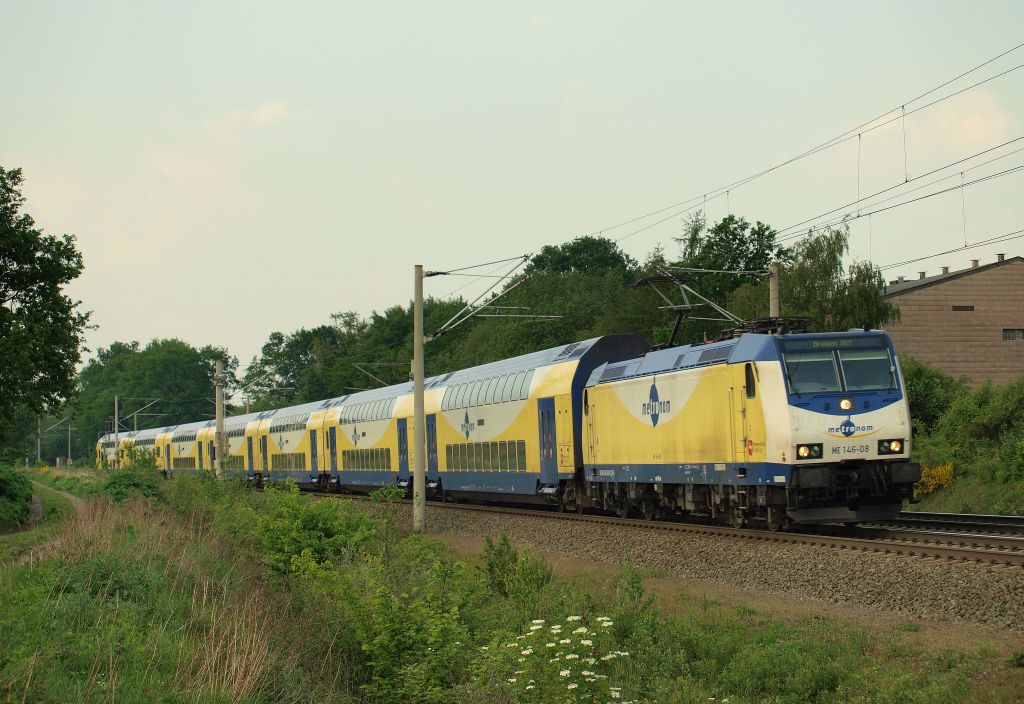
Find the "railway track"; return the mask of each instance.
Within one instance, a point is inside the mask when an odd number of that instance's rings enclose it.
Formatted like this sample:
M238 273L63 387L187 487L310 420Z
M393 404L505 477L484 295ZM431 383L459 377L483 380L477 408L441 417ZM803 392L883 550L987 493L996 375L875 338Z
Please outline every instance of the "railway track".
M805 545L835 549L988 565L1024 568L1024 537L1005 535L979 535L970 533L870 526L860 526L853 529L794 531L779 532L705 524L670 521L651 521L593 514L559 513L555 511L460 503L452 504L431 501L427 506L460 511L473 511L621 526L634 529L675 532L683 534L726 537L740 540L778 544ZM410 505L410 499L400 501Z
M909 530L923 530L937 532L968 533L974 535L1013 536L1024 537L1024 516L1010 516L975 514L953 514L903 511L896 520L870 523L866 525Z

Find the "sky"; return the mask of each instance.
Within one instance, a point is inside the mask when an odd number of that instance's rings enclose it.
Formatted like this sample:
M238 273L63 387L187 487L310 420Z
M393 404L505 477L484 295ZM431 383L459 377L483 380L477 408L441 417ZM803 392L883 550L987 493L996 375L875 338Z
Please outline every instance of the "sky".
M0 64L6 68L0 100L0 167L24 169L26 209L49 234L76 234L86 270L68 291L93 315L88 347L169 337L226 347L246 365L272 333L328 323L332 313L352 310L364 316L411 299L415 263L436 270L487 262L602 231L641 261L657 244L674 254L684 206L661 210L695 197L713 222L730 213L797 235L792 226L831 209L857 214L857 198L899 185L881 197L906 195L876 206L864 201L851 227L851 257L884 266L1024 229L1024 172L1012 173L868 216L863 214L948 187L1024 165L1024 139L929 176L930 171L1024 136L1024 68L1024 47L919 100L911 99L1024 42L1024 2L614 2L504 3L456 2L68 2L0 0ZM884 270L889 279L1024 253L1024 238ZM896 108L837 145L713 197L719 188L779 164ZM477 294L482 280L429 278L427 295ZM1003 76L925 108L928 103L1009 69ZM654 211L663 212L622 227L613 226Z

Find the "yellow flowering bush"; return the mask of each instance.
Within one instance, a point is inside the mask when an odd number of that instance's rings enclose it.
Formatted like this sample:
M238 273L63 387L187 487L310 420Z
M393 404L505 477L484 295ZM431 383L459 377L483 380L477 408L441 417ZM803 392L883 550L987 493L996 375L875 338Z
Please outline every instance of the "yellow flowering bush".
M947 462L931 467L923 467L921 480L915 484L914 491L915 498L928 494L950 485L954 479L954 469L952 463Z

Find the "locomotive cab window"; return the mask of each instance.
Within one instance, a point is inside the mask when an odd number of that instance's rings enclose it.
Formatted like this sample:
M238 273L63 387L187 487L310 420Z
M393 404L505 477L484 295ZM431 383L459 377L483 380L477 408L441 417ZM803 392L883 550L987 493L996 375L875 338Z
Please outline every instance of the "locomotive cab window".
M846 388L851 391L891 389L895 387L894 368L888 349L883 348L877 349L851 350L843 350L839 352Z
M889 348L881 337L851 338L826 338L805 340L783 343L783 352L786 373L791 393L795 394L852 391L881 391L896 388L895 367Z
M752 399L756 397L756 383L753 366L750 362L745 365L745 380L746 396L748 399Z
M801 350L786 353L785 357L786 369L791 391L796 394L830 392L842 391L834 355L831 351Z

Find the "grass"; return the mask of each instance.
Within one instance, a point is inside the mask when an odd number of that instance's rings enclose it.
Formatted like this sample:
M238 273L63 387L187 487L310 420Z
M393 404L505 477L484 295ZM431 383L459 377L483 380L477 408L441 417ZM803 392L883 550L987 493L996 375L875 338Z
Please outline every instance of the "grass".
M908 702L1012 701L1024 683L1024 671L1005 650L966 644L945 648L921 646L917 629L879 631L863 623L816 615L796 618L678 591L669 606L651 593L649 582L665 580L626 570L564 572L496 536L465 560L445 543L409 533L381 517L380 507L337 500L320 501L289 491L253 492L233 483L180 478L166 484L163 502L90 500L84 513L67 518L45 559L0 569L0 701L258 702L475 703L616 701L703 702Z
M59 529L64 518L72 514L73 509L68 500L52 490L35 486L35 491L41 503L42 511L42 520L32 529L4 535L0 535L0 565L13 560L25 554L54 534Z
M973 476L957 477L950 485L923 496L917 504L907 504L907 510L947 513L975 513L1009 515L1024 515L1024 482L1005 482Z

